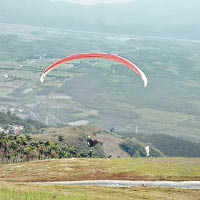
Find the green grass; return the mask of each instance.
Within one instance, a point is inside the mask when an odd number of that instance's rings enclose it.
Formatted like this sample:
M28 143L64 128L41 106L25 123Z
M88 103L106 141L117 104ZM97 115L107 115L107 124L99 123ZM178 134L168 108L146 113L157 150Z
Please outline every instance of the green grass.
M170 188L133 187L128 188L122 187L112 187L90 186L61 186L57 185L35 184L13 183L8 183L2 182L4 183L0 183L0 199L3 200L119 200L123 199L130 200L134 199L139 200L139 199L143 200L146 199L153 200L168 199L185 200L192 199L197 200L200 194L200 190L185 190Z
M10 89L3 87L1 87L1 97L5 97L8 96L8 95L10 91ZM0 85L1 85L1 84L0 83Z
M176 181L185 180L200 180L200 158L150 158L106 159L76 159L71 159L33 161L24 163L12 164L0 164L0 199L3 200L81 200L119 200L123 199L130 200L134 199L139 200L149 199L150 200L170 199L183 200L193 199L195 200L199 199L200 194L200 190L195 190L193 189L187 190L172 188L146 187L115 187L93 186L76 186L58 185L42 183L36 183L39 182L78 180L87 180L91 179L98 180L107 179L128 180L172 180Z
M52 181L83 180L87 179L89 180L108 179L121 180L119 179L130 180L172 180L176 181L189 180L200 180L200 158L171 158L165 157L163 158L132 158L104 159L100 159L96 158L90 159L82 159L76 158L68 159L54 160L34 161L25 163L11 164L6 164L0 165L0 180L9 181L18 181L22 182L26 181L30 182L31 181Z

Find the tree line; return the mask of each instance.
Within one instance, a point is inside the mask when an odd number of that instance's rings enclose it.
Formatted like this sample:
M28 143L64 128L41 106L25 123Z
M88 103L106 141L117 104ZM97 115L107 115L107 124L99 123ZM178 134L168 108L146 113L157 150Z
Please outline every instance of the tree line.
M30 135L14 135L2 133L0 133L0 163L9 163L22 162L36 160L59 158L83 157L92 157L93 155L91 150L88 154L87 154L81 151L79 151L73 146L68 146L64 144L63 143L63 136L58 136L58 140L55 142L49 141L34 141Z
M131 138L127 138L122 142L118 145L122 148L122 149L128 153L131 157L146 157L147 155L146 156L145 146L147 146L147 144L143 143L136 139L132 137ZM150 156L153 157L160 157L165 155L162 152L155 148L150 144L148 144L150 147Z
M134 137L141 141L145 143L150 143L156 148L163 152L165 156L170 156L175 157L173 156L190 157L200 157L200 144L195 142L185 140L185 139L168 135L160 134L155 134L147 135L143 134L139 133L141 134L135 134Z

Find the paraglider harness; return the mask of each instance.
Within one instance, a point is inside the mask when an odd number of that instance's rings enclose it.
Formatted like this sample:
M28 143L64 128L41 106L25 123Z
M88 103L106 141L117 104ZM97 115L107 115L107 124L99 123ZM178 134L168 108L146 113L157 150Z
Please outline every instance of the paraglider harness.
M89 136L88 135L87 142L88 147L93 147L99 143L99 141L94 138L92 138Z
M116 130L112 127L110 130L110 132L114 132Z

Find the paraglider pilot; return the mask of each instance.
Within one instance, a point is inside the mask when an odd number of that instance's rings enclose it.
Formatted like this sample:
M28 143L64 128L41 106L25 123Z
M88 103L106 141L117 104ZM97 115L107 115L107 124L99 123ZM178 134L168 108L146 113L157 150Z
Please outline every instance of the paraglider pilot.
M87 136L87 143L88 147L93 147L99 143L99 141L94 138L91 138L91 136Z
M115 130L113 127L110 129L110 132L116 131Z

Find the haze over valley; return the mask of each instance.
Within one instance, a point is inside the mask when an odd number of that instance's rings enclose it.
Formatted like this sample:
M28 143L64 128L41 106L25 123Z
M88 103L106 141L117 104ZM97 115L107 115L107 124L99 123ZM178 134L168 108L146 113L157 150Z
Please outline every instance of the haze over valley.
M31 118L47 124L58 124L65 125L69 123L78 121L82 124L88 123L101 126L109 130L113 127L121 134L130 135L136 131L136 126L140 133L152 134L156 133L182 137L194 141L199 141L199 118L199 54L200 44L199 40L133 35L99 33L33 26L1 23L0 28L0 70L1 79L0 83L1 89L0 94L1 110L9 110L19 116ZM144 71L148 78L149 83L146 89L137 75L124 66L112 61L100 59L87 59L74 61L64 64L50 73L42 85L39 80L41 73L48 65L58 59L71 54L86 52L106 52L120 55L132 61Z

